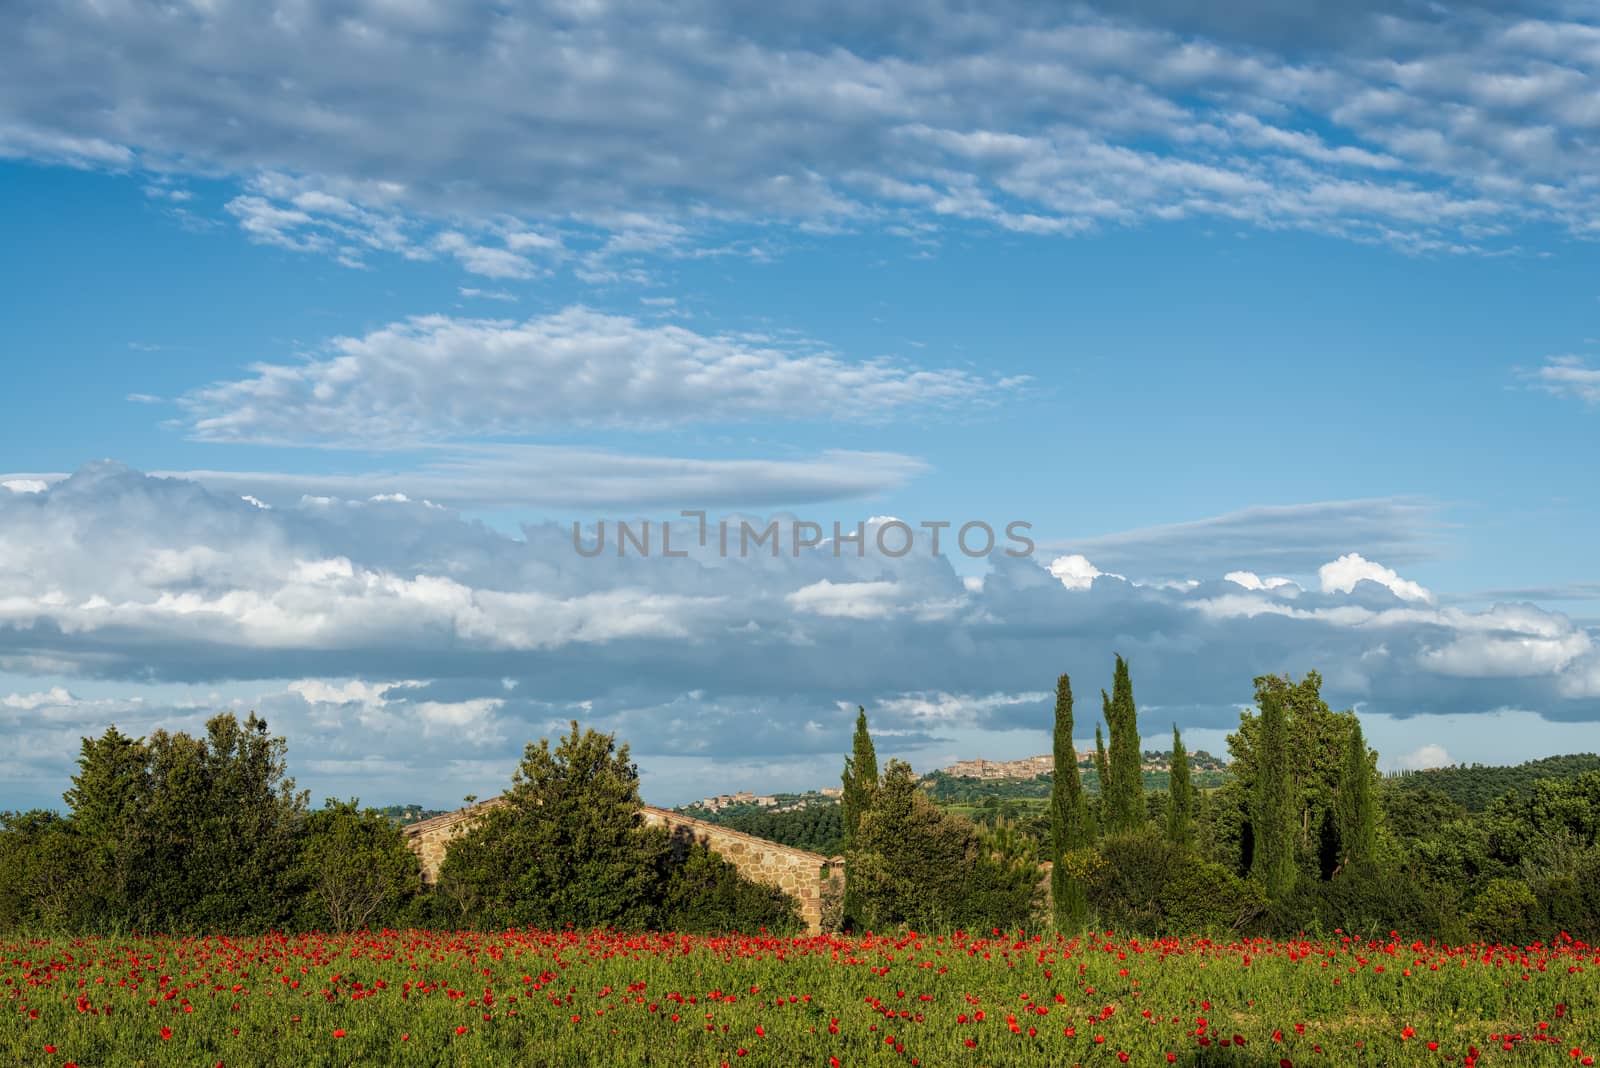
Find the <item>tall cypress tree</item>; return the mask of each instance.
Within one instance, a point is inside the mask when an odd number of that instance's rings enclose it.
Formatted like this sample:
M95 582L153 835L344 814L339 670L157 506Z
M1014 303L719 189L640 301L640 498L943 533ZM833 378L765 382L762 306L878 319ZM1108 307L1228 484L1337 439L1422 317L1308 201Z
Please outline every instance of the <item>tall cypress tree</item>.
M1170 800L1167 819L1167 839L1177 844L1186 845L1192 842L1193 820L1193 797L1188 756L1176 724L1173 726L1173 747L1170 769Z
M1057 930L1074 934L1083 928L1087 914L1087 893L1082 874L1073 870L1073 855L1090 842L1087 807L1078 773L1077 754L1073 737L1073 703L1069 675L1063 674L1058 677L1056 696L1053 747L1054 764L1050 816L1053 849L1051 883L1053 909Z
M1336 815L1341 867L1372 861L1376 852L1376 822L1369 756L1360 724L1356 721L1351 728L1336 801Z
M852 755L846 758L842 779L841 803L846 864L843 909L843 922L847 930L855 925L859 907L852 884L853 852L863 816L871 804L879 784L878 767L863 705L858 707L858 716L853 741Z
M1281 899L1292 889L1296 874L1294 816L1297 807L1292 796L1283 696L1270 689L1262 694L1254 805L1252 815L1253 845L1252 873L1261 883L1271 899Z
M1110 736L1108 800L1108 825L1113 832L1130 831L1138 828L1145 822L1146 814L1143 791L1140 742L1130 673L1126 661L1117 655L1113 689L1108 702Z
M1095 760L1102 810L1105 806L1108 793L1109 769L1106 748L1103 736L1101 723L1096 723L1096 753ZM1109 699L1102 690L1103 702L1105 709L1109 715Z

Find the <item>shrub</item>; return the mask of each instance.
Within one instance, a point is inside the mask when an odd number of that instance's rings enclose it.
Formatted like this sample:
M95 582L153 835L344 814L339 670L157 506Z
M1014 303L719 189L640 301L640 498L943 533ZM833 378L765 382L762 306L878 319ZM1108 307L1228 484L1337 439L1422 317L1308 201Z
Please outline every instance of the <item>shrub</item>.
M680 859L676 858L664 874L664 887L657 925L663 929L687 933L756 933L765 930L774 934L792 934L803 928L796 900L780 889L753 882L702 843L690 844Z
M1239 877L1221 865L1205 861L1188 848L1169 841L1152 828L1104 839L1099 848L1098 862L1085 865L1091 872L1091 900L1103 925L1121 931L1135 931L1153 935L1233 932L1247 927L1264 913L1267 901L1257 884Z
M1473 934L1484 941L1507 943L1520 943L1535 939L1533 922L1539 901L1526 884L1519 880L1508 878L1497 878L1490 881L1476 896L1467 915L1467 923Z

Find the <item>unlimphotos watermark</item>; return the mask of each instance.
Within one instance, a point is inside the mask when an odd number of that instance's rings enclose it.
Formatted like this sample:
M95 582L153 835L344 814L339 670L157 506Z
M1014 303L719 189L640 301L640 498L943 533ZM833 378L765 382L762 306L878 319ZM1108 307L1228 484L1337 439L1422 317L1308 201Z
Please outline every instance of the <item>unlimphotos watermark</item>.
M795 558L804 550L829 548L835 558L844 557L852 547L857 558L865 558L869 544L882 556L898 559L910 555L921 541L930 555L938 557L942 543L948 548L951 543L966 557L983 558L994 552L999 544L995 528L985 521L922 521L914 525L896 518L857 521L853 528L831 521L831 537L823 523L797 519L772 519L760 525L742 517L732 524L726 517L711 525L704 510L684 510L679 515L697 522L686 534L680 529L676 537L693 539L700 549L712 549L720 558L746 558L764 553L777 559L785 546ZM683 539L675 549L673 523L646 519L633 521L614 520L610 550L617 556L685 558L692 554ZM608 551L607 520L596 522L587 543L581 523L573 522L573 548L581 557L596 558ZM1032 523L1013 521L1004 525L1005 556L1016 558L1030 557L1036 545L1028 535Z

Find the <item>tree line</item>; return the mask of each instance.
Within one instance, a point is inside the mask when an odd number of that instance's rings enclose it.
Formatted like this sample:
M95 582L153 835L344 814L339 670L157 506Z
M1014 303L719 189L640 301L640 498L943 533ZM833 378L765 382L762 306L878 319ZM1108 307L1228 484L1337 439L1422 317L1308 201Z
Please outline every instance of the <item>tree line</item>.
M1119 655L1096 723L1095 794L1085 789L1076 759L1074 695L1069 675L1056 681L1048 811L1036 818L970 820L939 805L904 761L878 762L865 708L859 708L839 806L786 815L782 826L751 828L845 856L844 880L824 891L824 924L842 930L1053 927L1149 934L1330 935L1336 932L1512 942L1600 935L1600 773L1569 757L1518 774L1517 787L1488 802L1452 790L1458 779L1436 773L1386 780L1353 712L1330 709L1317 676L1255 678L1254 701L1228 739L1232 777L1216 790L1197 790L1185 744L1175 725L1167 790L1146 790L1131 669ZM213 717L200 737L162 731L134 740L115 729L83 740L64 815L45 810L0 814L0 926L115 931L345 930L378 927L606 926L694 931L795 931L801 926L796 902L775 888L752 882L704 845L642 823L636 767L625 744L589 728L527 746L502 801L452 840L435 884L426 885L399 829L382 811L331 798L315 811L287 773L286 744L258 717Z
M381 927L630 926L697 932L800 929L796 903L779 890L752 882L705 847L642 824L637 772L625 744L577 725L552 748L548 740L528 745L502 804L451 843L436 886L424 886L418 859L385 811L331 798L315 811L286 772L286 742L253 713L241 723L232 713L213 717L202 737L156 730L148 739L132 739L113 727L98 738L84 738L63 815L48 810L0 814L0 928L245 933L277 929L346 930Z
M973 910L965 902L983 901L987 926L1047 920L1060 930L1112 929L1145 934L1386 934L1391 930L1455 941L1547 942L1561 933L1600 940L1600 771L1589 770L1588 758L1557 758L1503 780L1516 785L1492 801L1455 796L1471 777L1427 775L1385 780L1353 710L1334 711L1321 696L1321 677L1256 677L1254 703L1228 738L1232 775L1216 790L1196 790L1183 738L1174 725L1168 789L1146 792L1141 775L1141 744L1130 667L1118 656L1109 693L1102 689L1093 773L1102 789L1088 792L1076 758L1074 698L1069 675L1057 678L1049 806L1044 816L981 827L902 795L894 773L878 778L864 710L845 770L846 925L900 924L933 929ZM886 841L875 819L891 812L909 832ZM1048 880L1023 878L1048 864Z

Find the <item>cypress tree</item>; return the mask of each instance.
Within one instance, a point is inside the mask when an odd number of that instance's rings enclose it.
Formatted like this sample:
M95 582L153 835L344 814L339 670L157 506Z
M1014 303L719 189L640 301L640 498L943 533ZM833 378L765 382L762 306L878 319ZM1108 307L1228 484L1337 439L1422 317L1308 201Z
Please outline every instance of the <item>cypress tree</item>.
M1294 817L1296 806L1292 797L1283 696L1275 690L1262 693L1254 804L1252 813L1253 845L1252 873L1262 884L1270 898L1280 900L1292 889L1296 874Z
M846 758L842 779L841 803L846 864L843 909L843 924L848 929L853 928L859 909L852 884L853 852L863 816L871 805L879 784L878 769L874 748L869 732L864 707L858 705L858 716L853 741L852 755Z
M1337 829L1341 867L1372 861L1376 852L1375 810L1371 787L1371 769L1368 752L1358 720L1351 727L1336 803Z
M1072 869L1073 854L1090 843L1087 808L1078 772L1077 755L1073 738L1073 703L1069 675L1058 676L1056 695L1053 750L1054 762L1050 817L1053 846L1051 884L1054 918L1058 930L1074 934L1083 928L1087 914L1087 893L1082 875Z
M1109 771L1107 755L1101 724L1096 723L1096 755L1095 759L1102 809L1104 809L1108 792ZM1102 690L1103 702L1107 714L1109 714L1109 699Z
M1173 729L1173 747L1170 770L1170 803L1168 808L1167 829L1167 839L1175 844L1186 845L1192 842L1193 818L1193 793L1190 782L1190 771L1187 753L1175 723Z
M1108 825L1113 832L1135 830L1145 822L1146 814L1143 792L1140 741L1137 729L1136 710L1129 671L1126 661L1117 655L1112 694L1108 701L1110 737L1108 800Z

